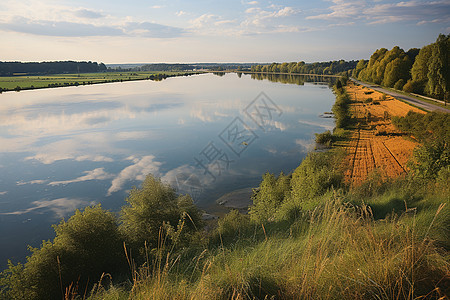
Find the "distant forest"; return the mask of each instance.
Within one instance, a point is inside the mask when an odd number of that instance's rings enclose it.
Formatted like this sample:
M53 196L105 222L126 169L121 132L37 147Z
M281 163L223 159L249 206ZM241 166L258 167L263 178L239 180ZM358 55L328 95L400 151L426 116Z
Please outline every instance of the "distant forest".
M302 62L279 63L275 63L264 65L255 65L250 68L252 72L279 73L307 74L328 75L341 74L345 74L355 68L358 62L356 61L350 61L340 60L338 61L321 62L309 63Z
M0 76L26 75L42 75L53 74L76 73L92 73L106 71L107 69L103 63L91 62L59 61L54 62L0 62Z
M154 64L146 64L142 66L129 69L132 71L190 71L202 69L207 69L213 71L235 70L240 71L248 71L253 64L249 63L205 63L183 64L177 63L173 64L161 63L156 63Z
M385 48L378 49L372 55L369 61L361 60L358 63L352 75L356 78L364 81L371 82L396 89L428 96L443 100L447 102L450 100L450 35L446 35L440 34L436 42L419 49L415 48L411 49L406 52L402 49L396 46L390 51Z

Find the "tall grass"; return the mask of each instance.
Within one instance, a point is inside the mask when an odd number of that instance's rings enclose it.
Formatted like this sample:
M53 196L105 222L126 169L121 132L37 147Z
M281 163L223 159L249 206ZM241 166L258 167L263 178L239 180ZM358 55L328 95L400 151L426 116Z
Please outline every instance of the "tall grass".
M335 192L324 207L307 212L287 228L283 224L271 223L257 225L242 223L252 244L238 242L226 245L213 245L183 262L180 255L169 252L156 256L153 271L147 265L140 269L139 276L133 276L133 287L129 296L133 299L405 299L438 298L448 294L450 267L448 255L431 239L429 232L449 210L444 204L440 205L431 218L425 218L428 222L427 227L420 226L416 210L407 211L400 215L393 215L382 220L375 220L369 206L357 206L343 203L342 198Z

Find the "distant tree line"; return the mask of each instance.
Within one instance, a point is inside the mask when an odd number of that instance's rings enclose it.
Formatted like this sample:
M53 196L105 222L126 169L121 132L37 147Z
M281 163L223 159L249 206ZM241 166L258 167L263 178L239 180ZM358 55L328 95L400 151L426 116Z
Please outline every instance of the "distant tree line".
M0 62L0 76L11 76L17 74L38 75L51 74L74 73L91 73L105 71L107 70L106 66L102 63L93 62L59 61L53 62Z
M446 35L440 34L435 43L425 46L420 49L415 48L411 49L406 52L402 49L396 46L390 51L385 48L378 49L372 55L369 61L361 60L358 63L352 75L358 79L390 87L407 92L411 92L432 97L443 100L448 101L450 97L450 35Z
M308 74L327 75L342 74L350 72L351 70L355 68L358 62L356 61L352 61L338 60L340 61L318 62L310 63L306 63L303 61L299 62L281 63L275 63L264 65L255 65L251 67L251 72L278 73Z
M240 64L236 63L232 64L226 63L204 63L186 64L176 63L172 64L164 63L155 63L153 64L146 64L141 66L128 69L128 70L133 71L158 71L156 72L171 71L177 72L184 71L191 71L201 69L207 69L211 71L223 71L227 70L238 71L249 71L252 64ZM112 70L124 70L120 67L111 69Z
M173 64L159 63L157 64L147 64L138 68L139 71L159 71L157 72L164 71L191 71L197 68L193 65L187 64Z

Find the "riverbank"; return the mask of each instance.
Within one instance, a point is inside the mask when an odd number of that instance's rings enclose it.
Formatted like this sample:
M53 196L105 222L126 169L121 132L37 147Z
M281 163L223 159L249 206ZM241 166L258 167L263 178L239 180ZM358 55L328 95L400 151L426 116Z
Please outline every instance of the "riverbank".
M186 76L203 73L201 72L100 72L98 73L70 74L64 74L44 76L22 76L0 77L0 93L2 92L28 90L74 86L110 83L119 82L145 80L162 80L166 78L180 76Z

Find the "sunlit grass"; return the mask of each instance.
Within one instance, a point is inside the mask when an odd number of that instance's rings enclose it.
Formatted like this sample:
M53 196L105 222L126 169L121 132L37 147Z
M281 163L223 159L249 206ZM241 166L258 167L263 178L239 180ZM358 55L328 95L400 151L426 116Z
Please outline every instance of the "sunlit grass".
M331 196L325 208L307 212L308 216L299 222L307 223L306 227L293 224L289 229L275 224L266 224L267 229L263 231L263 225L247 224L242 225L251 227L250 233L246 238L253 241L250 245L239 241L223 246L219 243L182 263L182 257L174 252L159 256L152 265L157 266L150 269L145 266L140 270L129 295L131 299L414 299L420 296L435 298L447 293L442 288L450 273L448 256L443 255L443 250L430 238L429 233L435 225L448 215L448 207L442 205L431 214L417 216L416 212L409 212L374 221L370 207L343 204L340 198ZM192 266L185 269L176 266ZM118 294L114 288L111 293Z
M15 91L30 89L47 88L56 87L75 86L92 84L114 82L156 79L156 80L160 79L164 76L174 76L187 74L191 74L194 72L176 72L166 71L164 72L114 72L92 73L66 74L43 76L20 76L0 77L0 88L4 91Z

